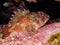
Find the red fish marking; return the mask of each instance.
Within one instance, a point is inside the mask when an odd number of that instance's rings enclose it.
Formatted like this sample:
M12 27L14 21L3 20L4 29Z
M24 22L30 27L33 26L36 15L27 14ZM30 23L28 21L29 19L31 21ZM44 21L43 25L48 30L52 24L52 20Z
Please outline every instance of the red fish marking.
M35 13L35 12L32 13L27 10L21 11L23 10L18 9L18 11L13 12L16 14L11 16L14 16L12 17L10 22L8 22L10 23L6 25L3 29L3 37L5 37L9 35L10 31L18 31L24 34L29 34L33 35L36 31L37 32L36 30L41 27L49 20L49 16L42 12ZM30 28L31 28L31 29L30 30ZM31 33L31 32L32 32L33 33Z

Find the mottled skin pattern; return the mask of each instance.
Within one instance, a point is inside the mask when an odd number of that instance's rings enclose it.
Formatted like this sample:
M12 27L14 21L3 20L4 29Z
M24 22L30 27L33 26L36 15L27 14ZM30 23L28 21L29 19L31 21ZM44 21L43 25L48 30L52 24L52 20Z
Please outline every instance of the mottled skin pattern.
M15 14L16 15L12 15L12 17L10 21L7 25L4 26L2 30L4 30L2 32L3 34L3 38L7 37L7 35L8 37L12 30L13 31L18 31L26 35L34 35L37 31L37 29L41 27L48 21L49 17L49 16L42 12L40 12L34 13L36 12L31 13L27 10L26 12L26 10L22 11L23 10L17 9L19 10L14 12Z

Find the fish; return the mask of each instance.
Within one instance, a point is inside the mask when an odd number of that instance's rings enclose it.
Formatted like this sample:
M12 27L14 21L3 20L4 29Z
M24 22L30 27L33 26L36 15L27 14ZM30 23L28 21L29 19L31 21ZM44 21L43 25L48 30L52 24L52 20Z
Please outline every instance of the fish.
M11 19L8 24L3 27L3 33L2 31L3 35L3 38L7 37L8 36L9 36L12 31L17 31L27 36L30 35L31 36L35 34L36 33L37 33L38 28L40 28L44 25L45 25L48 20L49 20L49 16L43 12L31 12L28 10L24 10L16 9L18 10L13 12L15 13L11 15L13 16L9 19Z

